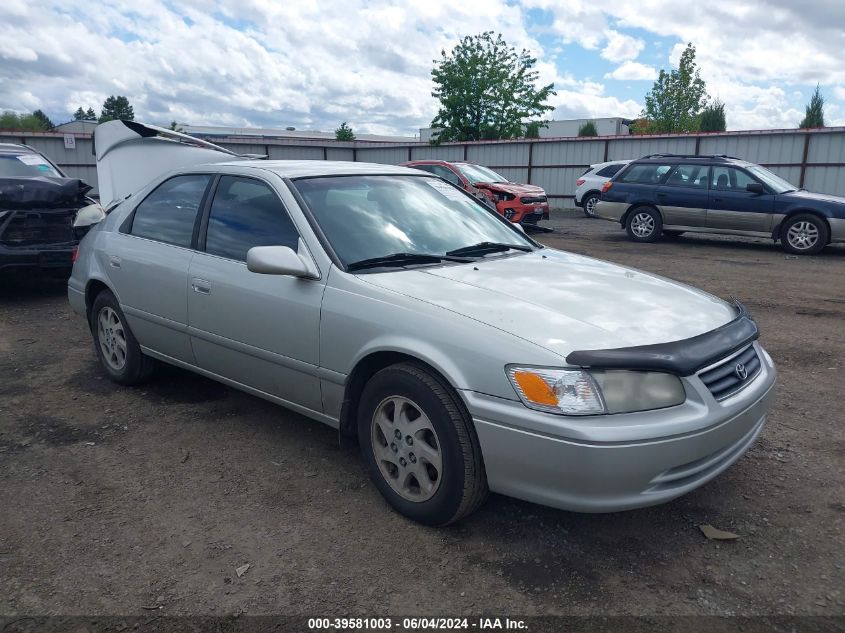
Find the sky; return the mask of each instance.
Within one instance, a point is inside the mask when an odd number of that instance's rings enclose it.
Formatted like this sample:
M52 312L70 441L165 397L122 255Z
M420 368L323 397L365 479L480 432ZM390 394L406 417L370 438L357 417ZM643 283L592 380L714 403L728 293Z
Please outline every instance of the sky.
M157 124L228 125L332 131L344 120L358 133L412 135L428 125L437 111L430 75L433 61L465 35L491 30L501 33L510 45L535 54L542 83L555 83L552 118L637 117L659 69L675 67L687 42L693 42L709 94L726 103L728 129L796 128L816 83L822 87L827 125L845 125L845 3L840 0L691 0L628 0L624 2L565 0L427 0L384 2L377 0L47 0L1 0L0 5L0 109L21 112L43 109L56 124L71 119L76 107L99 109L107 95L125 94L134 107L136 120Z

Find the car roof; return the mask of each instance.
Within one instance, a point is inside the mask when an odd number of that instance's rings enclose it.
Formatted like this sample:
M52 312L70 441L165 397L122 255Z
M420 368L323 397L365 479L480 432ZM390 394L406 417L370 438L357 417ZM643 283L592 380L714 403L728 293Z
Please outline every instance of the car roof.
M391 165L360 162L340 161L304 160L249 160L247 161L229 161L210 165L214 168L243 167L259 169L272 172L284 178L297 178L327 176L363 175L410 175L419 176L421 171L406 167Z
M720 164L747 165L751 163L742 159L726 155L689 155L677 154L662 153L644 156L631 162L637 163L652 162L669 163L673 164L683 162L705 162L708 164Z
M621 159L617 160L613 160L597 163L591 164L590 167L591 170L599 169L610 165L621 164L626 164L633 161L631 159Z
M38 154L37 150L25 145L20 144L8 143L0 143L0 152L5 153L33 153Z

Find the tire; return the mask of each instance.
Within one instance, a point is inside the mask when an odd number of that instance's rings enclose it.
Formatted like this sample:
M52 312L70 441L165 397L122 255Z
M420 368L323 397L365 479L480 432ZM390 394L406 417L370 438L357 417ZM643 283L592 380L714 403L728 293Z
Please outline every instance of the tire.
M412 363L400 363L379 371L365 384L358 409L358 433L361 450L372 480L385 499L401 514L420 523L435 526L448 525L472 513L483 503L488 494L488 487L479 443L471 420L462 403L451 387L419 365Z
M658 211L650 207L637 207L628 212L625 225L627 234L632 241L639 242L654 242L658 240L662 233L662 219Z
M143 354L114 295L110 291L104 290L98 294L93 303L90 315L90 326L96 351L101 364L112 381L125 385L135 385L146 381L155 370L155 360Z
M582 208L584 213L586 217L593 218L597 217L594 210L595 206L600 200L600 196L593 193L586 196L582 201Z
M824 248L829 241L829 230L826 222L815 215L809 214L800 214L789 218L781 225L780 236L782 248L789 253L801 255L807 255L816 254Z

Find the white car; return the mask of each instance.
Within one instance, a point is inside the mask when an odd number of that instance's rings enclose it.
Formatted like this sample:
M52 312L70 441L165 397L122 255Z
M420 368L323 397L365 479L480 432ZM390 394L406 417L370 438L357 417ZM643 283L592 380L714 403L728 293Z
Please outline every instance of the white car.
M590 166L576 181L575 206L582 208L587 217L595 217L595 206L601 198L602 185L609 180L626 165L631 161L629 160L621 160L598 163Z

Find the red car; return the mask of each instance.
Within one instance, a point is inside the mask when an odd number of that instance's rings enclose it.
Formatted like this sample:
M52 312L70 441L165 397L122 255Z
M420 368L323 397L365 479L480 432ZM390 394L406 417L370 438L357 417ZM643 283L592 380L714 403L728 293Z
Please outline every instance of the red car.
M420 160L402 163L403 166L411 167L432 173L460 187L471 194L489 203L502 215L513 222L525 224L536 224L540 219L549 220L549 207L545 191L537 186L510 182L506 178L486 167L465 161Z

